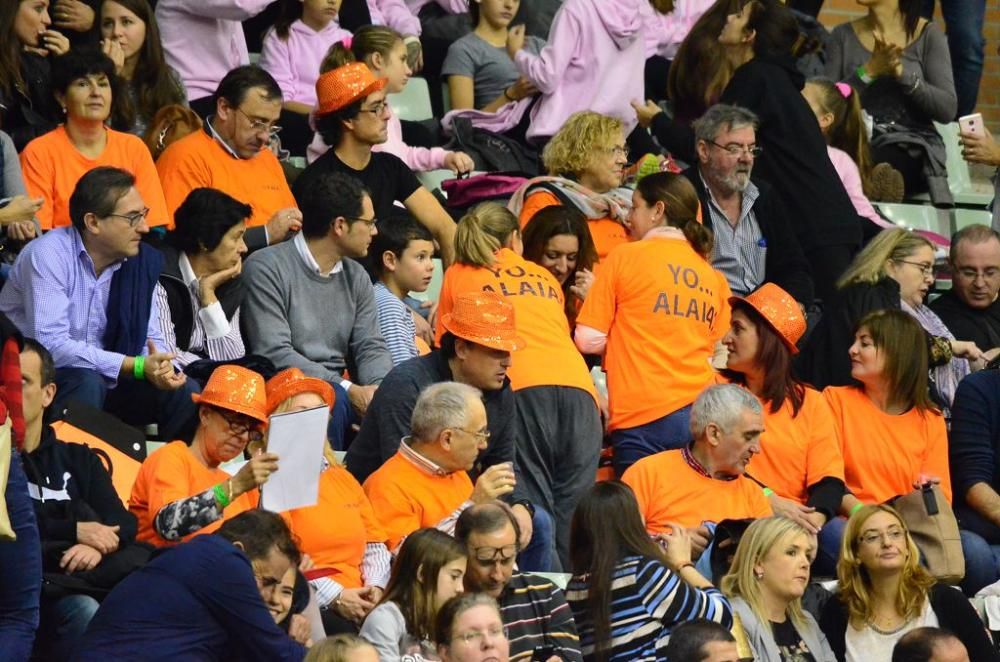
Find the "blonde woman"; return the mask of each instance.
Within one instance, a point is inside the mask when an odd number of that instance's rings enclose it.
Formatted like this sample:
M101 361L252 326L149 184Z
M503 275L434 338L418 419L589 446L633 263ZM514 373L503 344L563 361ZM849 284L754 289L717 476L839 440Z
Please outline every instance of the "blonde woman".
M906 633L919 627L941 627L954 633L966 647L972 660L988 662L1000 659L988 638L982 622L969 602L957 589L937 583L920 563L918 550L899 514L891 507L884 505L869 505L861 508L848 520L837 570L839 586L837 596L826 603L819 623L838 660L850 662L889 662L895 644Z
M790 662L794 661L833 662L836 658L826 638L813 617L801 607L801 598L809 582L810 567L816 556L815 536L798 523L784 517L772 517L754 521L740 540L730 571L722 580L721 585L742 625L758 662Z

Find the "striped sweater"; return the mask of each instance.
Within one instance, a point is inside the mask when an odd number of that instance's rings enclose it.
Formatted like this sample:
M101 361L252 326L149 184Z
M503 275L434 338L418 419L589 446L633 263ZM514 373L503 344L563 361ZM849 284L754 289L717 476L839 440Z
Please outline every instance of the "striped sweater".
M703 617L718 622L728 629L732 623L732 610L726 598L715 588L699 589L691 587L659 561L639 556L628 556L616 566L613 577L610 613L611 646L606 658L610 662L652 662L665 659L665 650L672 628L683 622ZM584 660L594 660L595 632L590 615L589 575L573 576L567 588L566 596L575 618Z
M578 639L572 613L561 590L550 581L539 576L527 574L514 574L499 598L503 623L507 627L511 662L531 661L536 647L552 646L559 657L568 662L582 662Z

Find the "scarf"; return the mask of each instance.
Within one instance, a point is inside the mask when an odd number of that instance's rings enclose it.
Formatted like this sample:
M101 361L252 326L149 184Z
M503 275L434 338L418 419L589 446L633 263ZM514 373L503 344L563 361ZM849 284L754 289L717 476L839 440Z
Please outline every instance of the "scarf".
M603 194L597 193L578 183L564 177L548 176L541 176L530 179L517 190L508 203L508 208L515 216L519 215L528 194L538 189L551 191L561 198L567 199L589 219L594 220L608 218L625 226L632 206L631 200L632 190L625 188L617 188Z
M940 394L949 408L953 401L956 390L960 381L971 372L968 360L959 358L954 358L946 364L931 368L931 375ZM934 336L955 340L954 336L939 317L926 305L915 307L904 301L900 300L901 309L915 318L926 332Z

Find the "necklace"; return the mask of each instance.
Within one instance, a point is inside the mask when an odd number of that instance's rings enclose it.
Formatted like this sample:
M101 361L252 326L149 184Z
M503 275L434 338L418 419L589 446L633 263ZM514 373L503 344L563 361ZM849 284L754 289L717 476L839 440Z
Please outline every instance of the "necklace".
M869 619L865 622L871 629L877 633L885 636L889 636L897 634L908 625L908 621L904 621L897 627L885 630L878 627L875 623L873 619Z

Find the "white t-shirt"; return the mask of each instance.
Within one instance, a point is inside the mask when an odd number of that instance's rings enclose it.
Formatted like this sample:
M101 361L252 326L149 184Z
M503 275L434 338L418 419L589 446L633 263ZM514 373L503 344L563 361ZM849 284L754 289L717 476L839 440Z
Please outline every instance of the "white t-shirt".
M849 624L846 631L846 662L891 662L893 647L908 632L920 627L939 627L939 621L930 604L929 599L926 599L920 616L907 623L903 628L892 634L881 634L867 625L861 630L857 630Z

